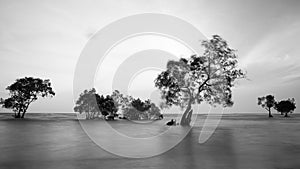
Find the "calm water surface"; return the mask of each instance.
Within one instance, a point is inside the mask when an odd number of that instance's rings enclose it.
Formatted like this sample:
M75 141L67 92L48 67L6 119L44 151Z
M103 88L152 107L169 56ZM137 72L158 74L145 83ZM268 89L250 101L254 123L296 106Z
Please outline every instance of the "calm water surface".
M211 138L203 144L198 144L198 138L204 121L206 116L202 115L196 122L196 126L192 128L186 137L176 146L163 154L149 158L134 159L117 156L102 149L89 138L74 114L28 114L27 119L21 120L17 120L13 119L6 114L0 114L0 168L46 168L106 168L159 168L163 169L170 168L174 169L195 168L207 168L212 169L216 168L241 169L259 168L270 169L289 168L300 169L300 163L298 159L300 155L300 116L295 114L290 118L284 118L278 115L271 119L267 118L266 114L262 115L256 114L238 114L224 115L219 126ZM133 123L126 121L115 121L110 123L113 128L119 132L129 137L144 138L154 136L169 129L164 123L175 116L167 116L164 120L151 123L139 124ZM93 133L106 133L104 134L99 134L97 139L110 142L113 147L122 148L127 151L139 151L135 149L126 149L125 144L130 145L130 143L125 143L120 146L118 140L110 139L110 133L105 132L103 125L105 122L100 120L84 121ZM163 137L155 144L159 148L163 148L168 145L171 139L181 134L185 130L179 126L175 126L170 137ZM151 151L154 147L149 147L145 151Z

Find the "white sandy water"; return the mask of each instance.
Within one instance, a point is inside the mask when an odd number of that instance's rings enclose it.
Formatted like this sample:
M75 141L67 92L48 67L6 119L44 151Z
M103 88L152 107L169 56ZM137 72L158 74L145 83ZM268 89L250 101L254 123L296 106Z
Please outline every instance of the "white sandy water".
M289 118L284 118L278 115L271 119L267 118L267 114L232 114L223 116L220 124L217 129L209 140L203 144L198 144L198 139L205 116L203 115L196 121L196 125L192 129L185 139L176 146L163 154L149 158L134 159L117 156L106 151L101 148L88 137L77 120L75 115L65 114L28 114L27 119L21 120L12 119L6 115L0 114L0 169L16 168L57 169L87 168L120 169L144 168L159 169L166 169L170 168L175 169L195 168L204 169L248 169L252 168L265 169L300 169L300 133L300 115L294 114ZM142 125L138 128L125 121L118 121L110 122L113 127L124 134L134 137L148 137L164 131L169 128L163 124L174 116L170 116L161 121ZM95 131L104 121L99 120L85 121L91 127L95 126ZM158 147L163 147L169 141L168 138L163 138L157 144ZM105 137L99 139L110 141L113 146L116 142L108 137L110 133L106 133ZM182 130L181 126L175 126L174 135L181 134Z

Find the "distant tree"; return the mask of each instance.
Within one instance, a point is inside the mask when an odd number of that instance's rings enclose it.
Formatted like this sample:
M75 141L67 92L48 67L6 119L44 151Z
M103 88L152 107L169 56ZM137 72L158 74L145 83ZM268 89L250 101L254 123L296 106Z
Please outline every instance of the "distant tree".
M16 118L24 118L26 112L28 108L31 103L38 99L38 97L46 97L48 96L53 97L55 94L51 86L50 80L46 79L47 80L43 80L39 78L27 77L22 78L18 79L13 83L5 89L10 91L9 92L10 97L6 99L1 99L0 104L1 104L3 108L11 109L15 112L14 117Z
M133 120L140 120L142 116L143 117L144 116L144 112L142 112L131 106L129 107L127 107L123 109L123 114L126 119Z
M204 53L201 55L193 55L187 59L182 58L178 61L174 61L172 60L167 63L167 70L159 74L155 81L155 86L162 91L162 97L168 105L177 105L183 108L186 107L180 122L181 125L189 125L191 120L192 110L192 104L196 103L200 103L204 101L212 105L220 104L224 106L224 107L233 105L232 96L232 88L236 79L245 77L244 72L240 69L237 68L237 55L235 54L235 50L230 48L225 40L215 34L210 40L205 40L201 43L204 48Z
M133 99L130 105L123 109L123 114L126 119L133 120L152 120L159 119L160 115L161 115L160 110L157 106L148 99L148 100L143 101L138 98L137 99Z
M151 102L150 107L147 111L148 117L148 119L159 119L160 116L161 118L161 114L159 106L158 108L153 102L152 104Z
M120 109L124 109L131 106L131 102L135 99L131 96L127 96L121 93L117 90L116 90L112 93L111 97L112 97L114 101L116 106Z
M138 110L142 112L143 112L149 109L151 106L150 100L142 101L138 98L139 99L136 99L132 100L131 105Z
M272 95L266 95L268 96L258 97L258 105L259 105L263 108L267 110L269 114L269 117L273 117L271 113L271 108L275 106L276 100L275 102L275 97Z
M84 90L83 93L81 93L77 101L76 102L76 106L75 104L74 110L75 112L84 113L86 114L86 119L93 119L99 115L100 113L100 112L97 101L98 100L100 99L100 96L97 94L95 89L93 88L89 90Z
M286 115L283 117L288 117L288 113L293 113L293 112L296 108L295 99L293 98L291 99L283 100L275 104L275 109L282 114L284 113Z
M101 96L97 98L97 103L100 111L102 115L106 116L110 116L111 119L114 119L115 115L118 110L118 108L116 104L115 103L114 99L111 97L113 96L107 95L105 98L102 94Z

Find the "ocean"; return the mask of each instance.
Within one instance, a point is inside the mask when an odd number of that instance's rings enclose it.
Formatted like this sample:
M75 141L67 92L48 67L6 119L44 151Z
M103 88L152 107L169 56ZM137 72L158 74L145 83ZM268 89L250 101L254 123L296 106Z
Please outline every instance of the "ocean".
M207 115L199 115L193 127L168 126L164 124L171 119L180 119L178 115L166 115L164 120L154 121L132 122L124 120L119 120L108 122L101 120L78 120L75 114L49 113L27 114L25 119L13 119L10 114L0 113L0 169L17 168L55 169L60 168L66 169L81 168L126 168L172 169L197 168L222 169L226 168L235 169L262 168L266 169L285 168L300 169L300 161L296 159L300 156L300 114L293 114L287 119L275 113L274 118L268 119L267 114L229 114L223 115L216 128L206 142L199 144L199 135L204 132L203 127ZM210 123L216 124L212 119Z

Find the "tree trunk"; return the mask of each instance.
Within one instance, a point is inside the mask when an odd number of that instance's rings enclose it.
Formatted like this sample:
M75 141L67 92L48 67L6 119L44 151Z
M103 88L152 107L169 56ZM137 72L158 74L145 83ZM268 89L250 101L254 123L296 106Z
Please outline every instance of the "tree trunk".
M20 118L21 117L20 112L20 110L19 110L17 115L15 115L15 118Z
M185 126L189 126L191 121L192 111L193 113L191 106L192 102L191 98L188 103L188 105L185 111L182 116L180 123L180 125Z
M269 117L269 118L273 117L271 113L271 109L269 108L268 107Z
M285 116L283 117L288 117L288 112L285 112Z
M26 111L27 110L23 111L21 118L24 118Z

